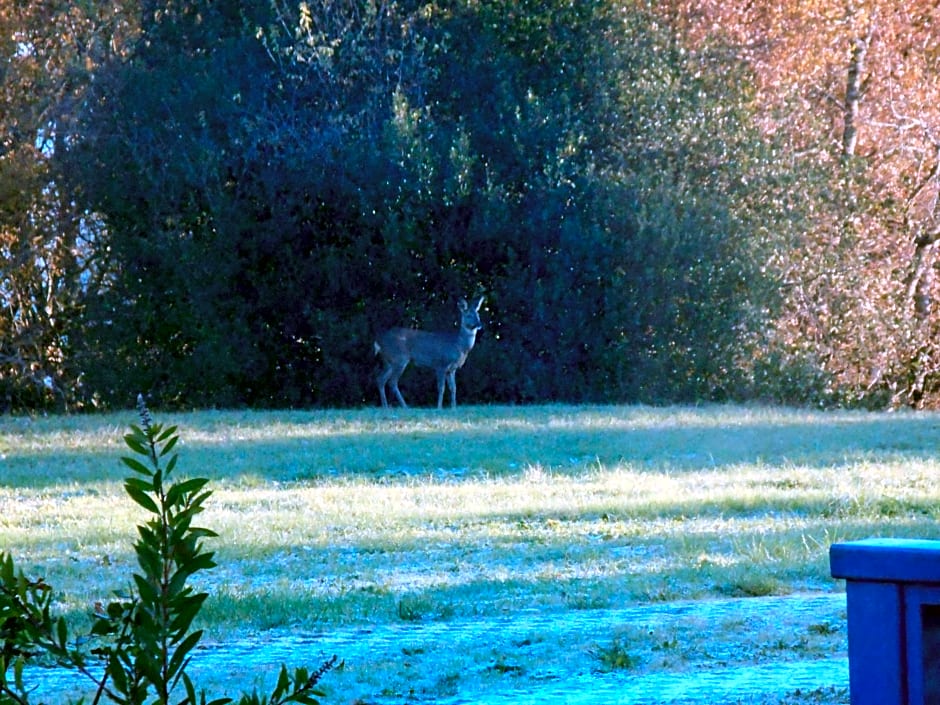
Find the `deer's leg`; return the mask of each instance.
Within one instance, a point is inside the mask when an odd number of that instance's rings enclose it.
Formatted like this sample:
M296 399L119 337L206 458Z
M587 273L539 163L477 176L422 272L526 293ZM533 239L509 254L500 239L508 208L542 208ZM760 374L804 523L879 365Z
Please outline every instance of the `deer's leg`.
M382 408L388 408L388 405L385 388L388 381L392 374L393 370L391 365L387 364L385 368L379 375L377 379L377 384L381 401Z
M444 391L446 370L436 370L437 382L438 395L437 408L442 410L443 397Z
M450 370L447 374L446 379L448 387L450 391L451 404L451 408L456 409L457 404L456 401L456 383L455 378L456 370Z
M409 362L409 360L405 360L404 363L394 365L391 369L390 378L391 376L391 388L402 408L408 408L408 407L398 387L398 382Z
M377 383L383 408L388 408L388 404L386 394L386 385L390 380L392 390L402 407L407 408L407 405L404 400L398 387L398 381L409 361L405 359L404 363L387 362L385 367L377 379Z

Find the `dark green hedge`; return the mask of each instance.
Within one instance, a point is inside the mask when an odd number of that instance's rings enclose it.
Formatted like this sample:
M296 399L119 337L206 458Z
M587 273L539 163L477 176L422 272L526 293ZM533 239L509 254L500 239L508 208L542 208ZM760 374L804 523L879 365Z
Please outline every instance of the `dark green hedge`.
M774 215L740 197L745 175L751 190L775 175L763 141L746 127L747 96L739 67L690 57L669 32L633 3L499 0L495 2L391 3L372 15L359 2L309 3L313 17L297 15L297 4L263 1L221 3L195 0L148 19L135 56L109 65L92 90L78 141L61 157L63 178L107 224L97 243L110 276L89 297L71 349L83 373L80 394L120 406L145 389L157 403L187 406L337 406L375 404L373 334L389 324L452 328L458 297L485 293L484 329L459 381L461 402L600 401L668 401L739 396L749 392L734 368L749 327L759 325L765 289L758 267L770 242L751 236L758 218L765 233ZM418 404L434 402L431 376L411 373L403 381L404 394Z

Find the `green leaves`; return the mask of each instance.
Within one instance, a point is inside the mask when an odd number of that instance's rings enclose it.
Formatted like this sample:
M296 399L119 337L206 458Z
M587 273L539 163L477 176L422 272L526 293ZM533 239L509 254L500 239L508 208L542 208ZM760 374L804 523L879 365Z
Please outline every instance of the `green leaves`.
M23 679L24 667L33 656L44 652L62 667L75 669L95 682L97 689L92 705L104 697L120 705L227 705L232 698L208 699L205 692L198 692L185 671L204 633L191 628L209 594L195 591L188 583L193 574L216 567L212 552L204 550L201 540L218 536L211 530L191 525L211 494L204 477L171 482L178 455L171 453L179 441L176 425L165 428L153 422L142 398L137 399L141 423L123 437L133 455L121 459L135 474L125 479L124 489L133 502L147 511L148 519L138 526L138 538L134 545L138 566L130 593L115 592L115 600L96 612L90 632L89 653L104 662L103 673L87 668L87 657L70 636L66 619L52 616L53 590L41 579L30 579L16 569L11 556L0 552L0 705L29 705L29 694ZM302 667L290 675L283 667L272 696L245 695L240 702L276 705L292 702L316 705L321 694L314 686L337 661L334 657L312 674Z
M123 692L131 693L133 680L154 690L160 702L167 702L203 632L189 630L207 596L188 587L187 582L192 575L215 566L212 555L202 549L200 539L215 536L213 531L192 526L192 520L212 493L204 490L208 479L195 478L169 484L178 457L171 453L179 439L176 426L164 427L153 422L143 400L138 398L141 426L131 426L131 432L125 435L125 443L135 456L123 457L123 463L139 475L125 479L125 490L132 500L153 516L138 528L139 537L134 547L140 571L133 576L138 598L132 611L122 616L121 629L128 634L132 648L122 649L120 644L109 654L112 671L120 664L124 672L121 677L127 684ZM164 467L161 460L168 457L168 462Z
M45 651L57 659L68 656L67 644L68 640L67 626L63 618L54 618L51 613L52 589L41 579L28 579L22 571L16 569L11 556L0 552L0 702L16 702L25 703L26 691L23 679L23 670L28 660L39 651ZM12 669L12 681L7 673Z
M159 509L156 503L148 493L152 487L150 484L137 478L128 478L124 486L127 493L134 501L148 511L155 514L159 513Z

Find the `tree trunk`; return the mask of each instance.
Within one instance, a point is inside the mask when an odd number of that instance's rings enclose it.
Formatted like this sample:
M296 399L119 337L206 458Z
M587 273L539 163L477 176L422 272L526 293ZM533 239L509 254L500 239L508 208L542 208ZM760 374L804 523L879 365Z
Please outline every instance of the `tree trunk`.
M868 49L871 41L874 23L870 23L867 34L863 37L858 37L854 40L847 75L847 82L843 113L844 126L843 130L842 151L844 159L854 156L857 144L858 134L858 123L859 109L862 97L862 86Z

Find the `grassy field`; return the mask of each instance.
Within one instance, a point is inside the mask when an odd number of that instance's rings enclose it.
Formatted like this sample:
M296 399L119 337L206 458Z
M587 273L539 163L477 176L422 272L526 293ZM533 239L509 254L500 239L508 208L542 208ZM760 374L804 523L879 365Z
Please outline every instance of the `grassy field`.
M489 619L514 614L550 614L674 601L838 591L843 587L828 576L828 547L832 542L879 535L940 538L939 416L925 413L820 412L757 407L470 407L447 411L207 412L155 415L157 421L181 427L179 476L209 476L214 494L200 523L221 534L211 545L221 566L198 579L211 594L200 619L210 641L320 632L366 626ZM127 584L134 567L131 545L141 514L122 492L123 431L136 417L132 412L118 415L0 419L0 545L31 575L42 575L63 594L61 607L80 626L92 604ZM575 655L585 668L650 670L702 666L718 648L708 640L741 639L735 658L752 661L844 650L844 623L825 621L750 634L732 623L703 633L702 625L673 625L668 633L593 635L591 643L546 642L546 660L554 650ZM461 677L484 689L520 673L483 667L508 658L481 644L480 651L442 660L415 653L373 664L354 658L324 681L338 703L381 696L427 699L462 691ZM793 702L847 702L842 693ZM261 676L247 671L235 686L248 689Z

